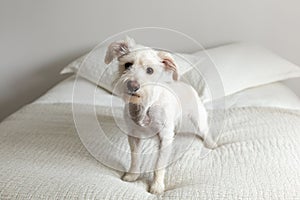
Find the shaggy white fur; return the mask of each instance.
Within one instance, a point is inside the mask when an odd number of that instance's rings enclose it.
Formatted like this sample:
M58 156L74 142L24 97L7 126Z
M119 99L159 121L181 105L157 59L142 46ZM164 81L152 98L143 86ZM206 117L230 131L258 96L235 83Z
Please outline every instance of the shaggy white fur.
M197 134L203 139L206 146L210 148L215 147L215 143L212 138L208 133L207 113L197 93L191 86L179 81L176 64L170 53L155 50L148 47L144 47L140 45L136 45L133 39L127 38L122 41L113 42L108 48L105 61L108 65L115 57L119 62L119 68L120 76L115 83L119 94L124 100L126 104L124 111L124 118L129 130L128 139L132 153L131 156L131 166L128 173L124 175L123 180L128 181L134 181L140 176L140 162L139 155L141 152L140 144L142 138L149 138L153 136L158 136L160 140L160 149L154 173L154 179L149 192L156 194L164 192L164 184L165 168L168 163L172 148L172 143L177 129L180 125L183 119L189 119L195 125Z

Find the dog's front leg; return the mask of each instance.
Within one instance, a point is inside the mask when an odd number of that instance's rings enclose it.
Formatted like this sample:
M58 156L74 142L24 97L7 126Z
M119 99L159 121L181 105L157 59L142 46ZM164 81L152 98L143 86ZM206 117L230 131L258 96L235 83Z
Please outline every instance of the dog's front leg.
M172 145L174 133L172 132L173 133L166 132L168 133L160 132L159 136L160 140L160 147L158 158L156 163L156 167L154 173L154 179L150 188L150 192L154 194L160 194L164 192L165 187L164 183L165 171L165 167L167 166L172 150Z
M141 148L141 142L139 138L128 136L128 141L130 146L131 154L131 163L129 171L126 173L124 175L122 179L125 181L133 181L137 180L140 175L140 160L139 156Z

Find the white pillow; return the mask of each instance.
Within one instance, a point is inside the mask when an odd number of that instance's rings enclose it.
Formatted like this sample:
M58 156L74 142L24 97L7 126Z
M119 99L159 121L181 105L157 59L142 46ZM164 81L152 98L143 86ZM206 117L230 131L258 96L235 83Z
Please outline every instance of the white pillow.
M257 45L248 43L237 43L197 52L193 54L173 54L179 69L179 73L182 80L192 85L197 91L204 102L221 98L252 87L297 77L300 77L300 71L299 67L263 48ZM117 61L113 61L110 65L105 65L104 60L107 46L104 46L96 48L89 53L79 58L70 64L61 71L62 74L67 73L74 73L90 81L111 92L113 89L113 81L118 77L118 70Z
M33 103L43 103L47 104L62 103L70 103L83 104L103 106L108 107L113 104L113 106L122 107L124 103L121 98L118 97L97 86L93 83L81 77L77 77L74 75L62 81L49 90ZM73 88L76 83L76 89Z
M111 92L113 91L113 83L116 78L118 78L118 64L115 59L111 64L107 65L104 62L104 60L107 48L107 45L97 47L93 50L85 55L82 56L68 65L60 72L61 74L72 73L76 73L80 76L90 81ZM180 76L192 69L193 63L198 63L200 58L199 56L195 56L191 54L186 54L172 53L173 56L178 66L178 72Z
M294 64L274 54L268 50L257 45L248 43L237 43L197 52L194 55L205 60L183 76L183 80L189 83L197 90L199 94L203 94L203 101L207 101L216 99L233 94L248 88L279 81L291 78L300 77L300 68ZM206 83L206 87L204 87L204 80L199 80L197 71L200 71Z
M283 84L279 82L268 84L244 90L239 92L214 101L215 102L209 102L204 105L208 109L224 109L239 107L274 107L290 109L295 109L300 110L300 99L293 91Z

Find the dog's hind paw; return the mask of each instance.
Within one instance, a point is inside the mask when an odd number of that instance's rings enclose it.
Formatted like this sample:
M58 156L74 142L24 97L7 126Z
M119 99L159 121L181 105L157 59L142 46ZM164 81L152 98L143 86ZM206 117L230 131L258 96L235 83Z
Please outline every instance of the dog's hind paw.
M139 178L140 174L136 173L125 173L123 177L122 176L122 180L129 182L131 182L135 181Z
M204 146L207 148L211 149L215 149L217 147L217 143L212 140L208 139L204 140Z

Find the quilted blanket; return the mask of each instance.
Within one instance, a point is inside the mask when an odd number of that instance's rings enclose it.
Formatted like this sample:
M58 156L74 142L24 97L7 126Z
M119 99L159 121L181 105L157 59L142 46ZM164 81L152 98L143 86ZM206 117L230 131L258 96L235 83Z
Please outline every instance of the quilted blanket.
M148 185L153 176L151 172L144 173L138 181L130 183L120 180L124 170L128 169L130 159L121 153L129 151L129 146L125 135L120 133L115 121L104 108L97 108L97 117L103 128L107 130L105 137L114 144L109 146L94 144L91 139L89 146L98 146L101 151L97 152L93 155L87 150L77 132L78 124L74 123L74 117L71 104L31 104L12 115L0 124L0 199L300 199L300 111L287 110L276 108L235 108L227 110L223 128L218 143L218 147L205 156L201 155L202 142L188 135L178 136L177 143L193 141L183 152L179 147L175 148L173 158L178 152L182 153L168 166L165 180L166 190L160 197L148 192ZM89 127L89 114L84 111L90 109L88 105L81 105L79 115L86 119L86 127ZM111 146L115 146L125 151L118 151L109 155ZM148 167L152 161L143 161L144 168ZM97 153L99 157L104 159L102 162L95 158ZM87 135L93 130L87 129ZM149 147L149 143L144 147Z

